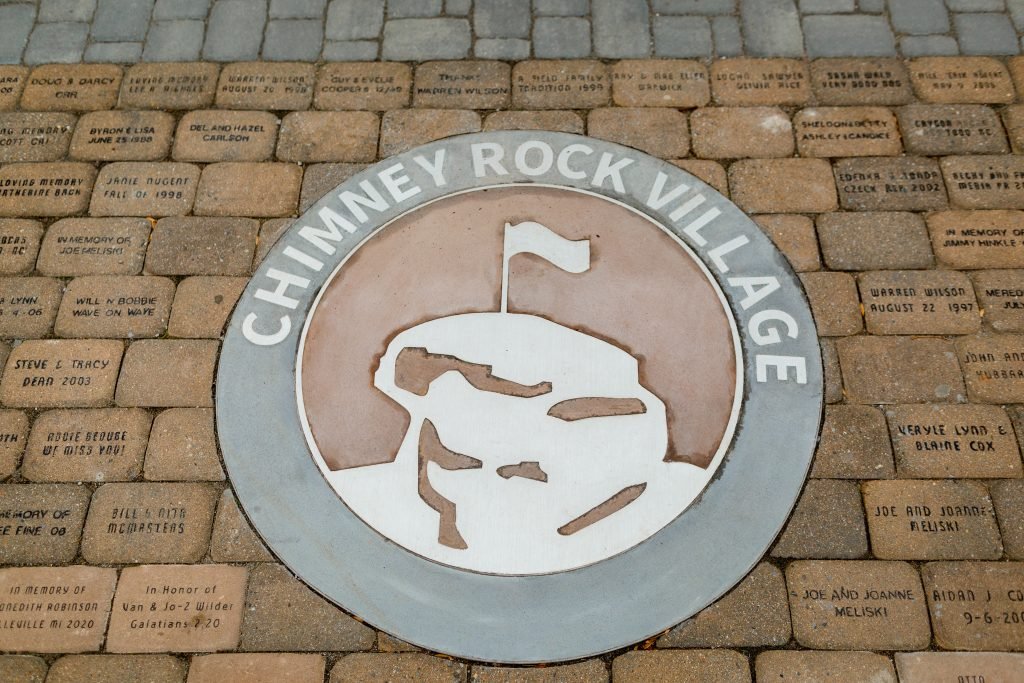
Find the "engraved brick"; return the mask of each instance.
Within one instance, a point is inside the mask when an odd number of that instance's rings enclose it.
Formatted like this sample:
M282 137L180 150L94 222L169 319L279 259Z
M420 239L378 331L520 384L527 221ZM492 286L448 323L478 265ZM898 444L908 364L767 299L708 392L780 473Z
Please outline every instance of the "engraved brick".
M912 99L910 77L902 60L881 58L863 59L830 58L814 60L810 66L810 75L813 92L819 103L829 105L895 105L907 103Z
M70 562L77 554L91 492L86 487L70 484L0 484L0 564L45 564ZM7 649L2 644L3 622L0 620L0 648ZM11 597L7 591L1 591L2 596Z
M385 677L391 683L460 683L466 679L466 665L460 662L416 653L383 654L379 653L357 653L340 658L330 671L329 683L346 683L350 681L377 681Z
M839 355L847 400L853 403L875 404L956 401L965 397L965 387L952 343L943 339L906 337L852 337L836 340Z
M787 258L796 272L817 271L821 266L818 245L813 221L806 216L777 214L753 217L755 221L769 237L775 245Z
M0 167L0 217L11 216L62 216L82 213L87 209L97 171L92 164L68 162L52 163L25 163L11 164Z
M186 110L208 107L212 104L217 86L219 69L218 64L189 62L185 63L142 63L131 66L125 74L121 89L118 107L124 109Z
M938 163L934 159L915 157L894 158L867 158L838 160L834 168L836 183L843 208L852 210L902 211L944 209L947 203L946 193Z
M297 207L302 175L301 167L284 163L259 163L223 162L208 165L203 170L195 200L194 214L212 216L243 216L270 217L292 215Z
M93 482L133 480L141 471L152 419L148 412L140 409L86 409L82 410L57 410L44 412L36 419L25 451L22 474L27 480L43 482L82 481Z
M53 161L61 159L67 152L76 120L75 115L63 113L0 113L0 162Z
M689 133L686 116L674 109L664 108L599 108L591 111L587 118L588 134L593 137L614 142L638 149L658 157L669 158L685 156L689 150Z
M269 552L243 515L235 499L230 490L225 490L222 494L218 507L212 535L210 551L211 558L217 562L274 562L274 556Z
M170 146L175 126L175 119L170 113L155 111L100 111L87 113L80 118L71 141L70 157L76 159L102 161L156 161L164 158Z
M611 81L606 65L598 61L582 60L561 61L557 60L534 60L520 62L515 65L512 72L512 101L515 108L532 109L588 109L608 105L611 93Z
M124 683L128 681L142 683L185 683L186 663L174 657L165 655L69 655L59 659L50 668L48 683L80 683L85 680L91 683Z
M992 155L988 156L959 156L942 158L941 166L952 205L969 209L1011 209L1024 208L1024 160L1012 155Z
M116 394L116 403L121 406L176 407L212 407L212 385L218 347L218 342L211 340L162 340L141 340L133 343L126 351Z
M214 432L214 419L213 410L208 408L173 408L161 412L154 421L145 463L145 479L152 481L223 481L225 477L218 454Z
M818 334L822 336L844 336L859 333L863 328L863 324L855 279L851 275L844 273L821 272L801 274L800 278L811 305Z
M895 660L900 679L904 683L959 683L967 681L1011 681L1024 669L1024 655L1018 654L990 652L978 653L958 653L923 652L919 653L895 653Z
M729 184L733 201L749 213L815 213L835 210L837 206L836 189L828 162L820 159L752 159L736 161L729 168Z
M990 57L926 57L910 61L909 67L911 79L915 93L921 101L933 103L1008 103L1014 100L1014 90L1010 75L1002 62Z
M998 117L991 107L980 105L907 105L897 110L900 127L903 131L904 143L909 153L930 156L950 154L997 154L1009 152L1008 146Z
M717 104L746 106L755 105L802 105L807 103L811 95L810 80L807 64L801 60L789 59L770 59L739 58L712 62L710 75L713 99Z
M21 96L21 109L31 111L89 111L111 109L116 104L122 79L122 68L116 65L102 64L51 64L35 67L30 74Z
M573 664L530 668L497 667L473 666L470 680L474 683L607 683L609 676L606 666L601 660L594 659Z
M926 216L933 248L940 263L951 267L965 269L988 268L1011 268L1024 266L1024 232L1020 228L1024 213L1018 211L992 210L988 211L948 211L932 213Z
M108 652L207 652L233 649L238 642L247 577L247 568L222 565L170 566L148 565L123 569L115 595L106 644ZM157 609L151 610L150 605L155 603Z
M313 592L278 564L259 564L252 570L239 649L250 651L275 650L310 651L353 651L369 649L375 640L375 632L351 617Z
M789 641L791 632L786 589L782 573L768 562L762 562L731 591L690 619L675 627L657 641L657 645L664 648L712 646L717 647L757 647L785 645Z
M167 334L174 337L197 338L221 338L229 315L248 281L246 278L215 277L190 277L180 282L176 291Z
M817 219L817 231L825 264L832 270L914 269L933 267L934 261L928 232L923 218L916 214L901 212L838 212L819 215Z
M245 110L301 110L310 108L313 96L315 77L315 66L311 64L260 62L226 64L221 70L216 95L216 104L218 108Z
M382 111L408 107L412 88L412 70L408 65L399 63L357 62L326 64L318 70L314 100L316 109L339 110L359 110Z
M891 661L886 656L870 652L836 652L790 651L779 650L761 652L754 661L757 681L826 681L831 680L844 681L870 681L874 683L898 683Z
M136 162L118 162L105 165L96 180L89 209L90 214L96 216L162 216L187 214L191 209L196 195L200 171L197 165L185 163Z
M628 107L668 107L689 108L705 106L710 100L710 86L706 67L698 61L686 60L624 60L612 65L610 72L613 100L616 105Z
M90 564L121 563L150 563L197 562L207 553L218 491L208 484L178 483L157 484L145 483L113 483L101 486L94 492L82 539L82 555Z
M801 157L849 157L899 155L902 149L896 118L889 109L882 107L816 107L804 109L797 113L793 123L796 133L797 146Z
M8 111L16 108L19 99L26 84L29 71L27 67L12 65L0 65L0 111Z
M1020 560L1024 558L1024 479L1013 479L993 482L990 487L990 492L994 505L1004 547L1004 551L1008 558Z
M874 271L859 275L859 285L867 330L871 334L972 334L980 329L981 319L972 284L965 274L953 271Z
M811 474L814 478L855 479L885 479L894 476L893 456L888 435L886 421L882 412L872 406L846 405L826 406L824 420Z
M1024 105L1010 105L1002 109L1002 121L1009 139L1010 144L1013 152L1018 153L1024 152Z
M486 115L483 126L483 131L520 130L542 130L583 134L585 129L583 119L573 111L544 110L540 111L499 111Z
M141 272L151 231L150 222L144 218L70 218L56 221L47 229L39 255L37 270L46 275L65 277L84 275L133 275Z
M0 219L0 275L25 275L33 269L39 249L43 234L42 224L37 221L22 219Z
M325 675L326 660L323 655L285 653L260 653L256 654L218 654L193 657L189 668L189 683L322 683Z
M710 107L696 110L689 116L692 129L694 155L699 157L717 159L785 157L792 156L794 149L793 128L787 114L777 107Z
M964 650L1024 650L1024 628L1020 627L1024 616L1020 596L1024 583L1024 563L996 562L938 562L926 564L922 569L922 576L930 610L936 643L940 648Z
M269 112L229 111L208 110L187 112L182 118L178 126L172 153L173 159L181 161L263 161L272 157L277 136L278 118Z
M28 418L25 412L17 410L0 410L0 479L5 479L16 471L26 444L29 428Z
M63 289L59 280L43 277L13 277L0 279L0 338L30 339L47 336L52 328Z
M984 324L994 330L1001 332L1024 332L1024 271L1016 270L986 270L973 273L972 277L979 304L984 312Z
M723 195L728 196L728 181L726 172L722 164L715 161L696 159L680 159L669 162L693 175L710 186Z
M367 168L368 164L342 163L311 164L305 168L300 199L299 212L304 212L317 201L323 197L343 182L358 173ZM272 245L264 245L262 227L258 249L257 261L262 260L262 254ZM287 226L292 223L294 219L277 219L263 223L265 227L268 223Z
M29 340L13 349L7 360L0 389L0 396L4 405L18 407L99 407L108 404L112 397L123 350L123 342L116 340Z
M867 535L858 484L852 481L814 479L807 482L792 514L771 553L773 557L827 558L852 559L866 556L868 551Z
M110 276L84 276L73 279L66 289L54 327L55 335L62 337L129 338L159 337L166 329L175 288L173 281L162 277Z
M28 655L0 655L0 669L9 679L8 683L43 683L47 675L47 666L46 661L39 657Z
M970 399L975 402L990 403L1024 403L1024 335L1003 334L1005 335L962 337L955 342Z
M111 607L111 601L118 572L114 569L79 566L0 569L0 592L11 607L9 617L0 621L0 649L13 652L40 652L55 653L95 651L100 648ZM15 587L21 587L21 594L11 595ZM15 619L10 617L14 614L25 615Z
M419 110L400 110L388 111L383 115L380 132L380 156L383 158L404 152L416 146L439 139L465 133L479 132L481 128L480 115L473 111L463 110Z
M370 162L376 158L379 124L377 115L370 112L311 111L290 113L284 118L277 148L277 158L286 161L309 162Z
M928 648L930 641L928 613L920 579L913 565L903 562L837 560L833 561L796 561L786 567L786 578L789 591L795 640L803 647L832 650L866 649L875 650L900 650Z
M612 676L616 683L643 683L655 681L690 680L704 680L722 683L750 683L751 679L748 661L742 653L721 649L702 650L656 651L631 651L616 657L612 663Z
M250 272L259 224L255 220L239 218L217 218L176 217L159 220L153 233L146 261L146 271L153 274L168 275L246 275Z
M510 102L510 81L511 67L503 62L470 60L429 62L417 65L413 91L413 105L419 107L442 109L446 108L463 109L503 109L508 107Z

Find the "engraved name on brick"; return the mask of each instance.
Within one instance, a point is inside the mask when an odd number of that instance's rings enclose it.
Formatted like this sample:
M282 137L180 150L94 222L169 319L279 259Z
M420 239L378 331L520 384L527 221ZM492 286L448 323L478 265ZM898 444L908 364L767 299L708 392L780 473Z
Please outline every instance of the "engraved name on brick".
M212 103L217 84L219 66L211 63L152 63L134 65L126 72L120 94L119 109L194 109L207 106Z
M867 328L870 334L972 334L980 329L981 319L972 284L966 275L953 271L877 271L862 274L858 279Z
M1007 103L1013 101L1014 91L1010 75L1001 61L988 57L931 57L912 60L909 65L912 83L916 93L923 102L944 103Z
M14 473L17 468L24 450L29 426L28 418L24 411L16 410L0 410L0 479L5 478Z
M98 407L109 403L112 399L123 349L123 342L116 340L29 340L20 345L9 354L0 387L0 396L4 405L16 407Z
M21 108L30 111L88 111L114 108L122 79L122 68L116 65L50 64L37 67L30 74L21 98Z
M327 64L321 67L318 74L314 100L316 109L362 110L383 111L408 106L412 85L412 70L408 65L399 63L385 63L363 62Z
M1005 334L1001 335L981 335L961 338L955 341L969 396L972 401L987 403L1024 403L1024 335Z
M812 87L819 102L832 105L902 104L907 102L913 97L906 67L899 59L878 59L818 59L811 63L810 70Z
M7 111L15 108L26 82L28 74L27 67L12 65L4 65L0 67L0 111Z
M714 62L711 67L711 79L713 99L716 103L724 105L801 105L808 101L811 95L809 73L806 65L802 60L739 58Z
M200 171L197 165L186 163L145 163L119 162L104 166L97 179L90 206L90 214L101 216L158 216L181 215L189 212L195 197Z
M582 60L563 61L553 60L518 62L512 72L513 106L520 108L553 109L577 109L597 107L607 104L610 100L611 88L607 67L602 62Z
M97 172L93 165L86 163L62 162L58 163L17 163L0 167L0 217L7 216L61 216L81 213L86 209Z
M9 113L0 115L0 162L35 161L58 161L66 153L75 124L75 116L71 114L55 113Z
M1024 655L1020 654L994 652L974 653L952 652L921 652L917 653L895 653L895 659L900 681L904 683L976 683L1006 681L1012 681L1024 668Z
M47 231L39 255L38 270L47 275L63 277L82 275L133 275L142 271L151 230L150 223L144 218L115 217L103 219L95 218L70 218L53 223Z
M250 62L230 64L223 67L217 87L216 103L219 108L246 110L296 110L307 109L312 101L315 75L315 66L311 64Z
M72 280L64 294L54 328L55 334L60 337L129 338L158 337L166 330L175 288L173 281L165 277L142 276L84 276Z
M102 111L87 113L80 118L71 142L70 156L77 159L105 161L148 161L162 159L169 148L175 125L174 116L166 112L150 111Z
M941 172L935 160L925 158L904 157L900 158L879 158L845 159L836 161L834 171L842 208L856 210L918 210L941 209L946 207L946 195Z
M43 236L43 229L40 222L24 219L0 219L0 275L24 275L33 269Z
M925 564L922 573L937 644L940 648L964 650L1024 650L1024 563L1015 562L995 563L940 562Z
M0 338L29 339L47 336L51 329L63 289L61 283L53 278L41 277L0 278Z
M909 105L898 109L897 114L904 136L904 143L909 153L924 155L957 154L997 154L1009 151L999 118L991 108L983 105Z
M506 109L510 101L510 66L502 62L488 61L445 61L423 63L416 68L413 92L414 106L429 108L486 109Z
M842 157L888 155L900 154L901 146L896 120L891 111L883 107L818 107L801 110L794 119L797 145L801 156L824 157Z
M956 268L968 269L989 268L1015 268L1024 267L1024 212L1007 210L989 210L985 211L945 211L928 214L926 219L935 255L942 264Z
M1024 158L1011 155L982 155L978 156L956 156L946 157L941 160L941 166L952 205L969 209L1015 209L1024 208Z
M41 564L69 562L76 556L91 494L86 487L70 484L0 484L0 564Z
M174 159L181 161L262 161L270 158L273 152L279 122L276 116L267 112L214 111L191 111L181 119L172 152Z
M972 274L976 294L980 305L984 311L984 324L992 329L1001 332L1024 332L1024 272L1017 270L984 270Z
M690 108L704 106L710 101L710 84L706 67L699 62L688 60L622 60L611 67L612 92L614 103L620 106L633 107L653 106Z

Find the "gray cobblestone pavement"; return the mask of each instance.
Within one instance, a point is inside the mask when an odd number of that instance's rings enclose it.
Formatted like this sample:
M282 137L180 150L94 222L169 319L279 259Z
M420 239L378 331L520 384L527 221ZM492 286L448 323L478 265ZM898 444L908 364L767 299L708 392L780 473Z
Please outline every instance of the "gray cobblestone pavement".
M0 0L0 63L42 63L168 61L265 59L274 61L371 60L576 58L771 56L904 56L1020 53L1024 20L1024 0Z

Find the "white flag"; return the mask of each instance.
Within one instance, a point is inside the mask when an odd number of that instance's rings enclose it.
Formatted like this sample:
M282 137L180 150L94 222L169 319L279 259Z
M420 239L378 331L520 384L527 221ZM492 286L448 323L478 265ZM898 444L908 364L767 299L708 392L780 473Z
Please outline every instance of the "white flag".
M508 263L512 256L521 253L533 253L543 258L563 270L573 273L582 273L590 268L590 241L586 239L573 241L563 237L541 224L529 220L515 225L505 224L504 238L501 311L507 313L508 271Z

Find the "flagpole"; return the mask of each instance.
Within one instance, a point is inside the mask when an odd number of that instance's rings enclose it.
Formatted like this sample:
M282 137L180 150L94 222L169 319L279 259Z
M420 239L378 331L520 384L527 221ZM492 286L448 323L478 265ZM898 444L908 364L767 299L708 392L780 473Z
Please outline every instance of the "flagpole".
M500 308L500 313L508 313L508 292L509 270L508 239L508 231L511 226L507 221L504 227L503 240L502 263L501 299Z

